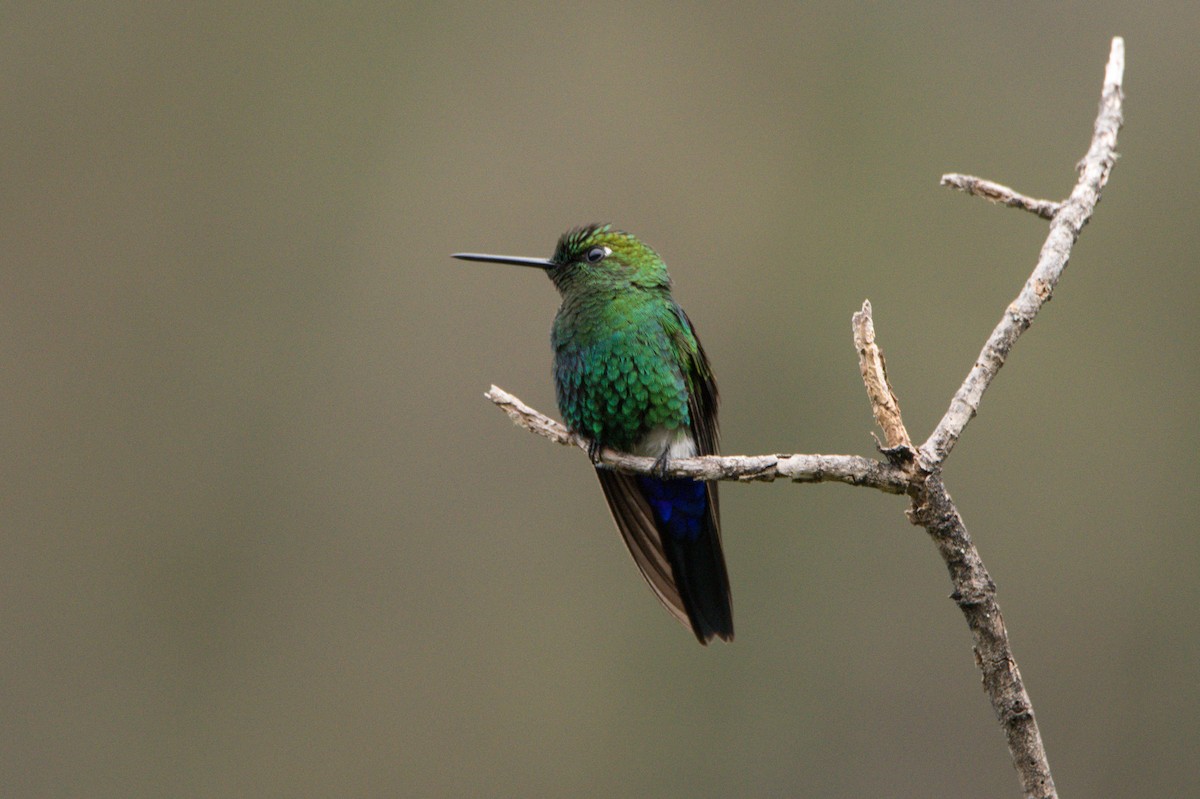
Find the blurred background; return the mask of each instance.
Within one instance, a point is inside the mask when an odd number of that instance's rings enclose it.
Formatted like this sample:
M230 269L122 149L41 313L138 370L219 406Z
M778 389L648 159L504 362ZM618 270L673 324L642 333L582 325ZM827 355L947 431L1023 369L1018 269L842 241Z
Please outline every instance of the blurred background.
M719 377L725 452L873 453L872 422L850 338L850 315L868 297L910 431L923 441L1033 265L1048 227L1041 220L937 187L943 172L966 171L1054 200L1068 194L1091 133L1111 36L1127 37L1126 118L1117 170L1052 302L1017 347L947 465L947 482L993 576L1061 792L1076 796L1198 796L1200 721L1196 428L1197 34L1200 5L1038 4L447 5L7 4L0 14L0 349L3 409L0 520L0 796L15 797L1019 796L1019 789L942 562L899 498L839 485L725 485L723 511L738 641L704 649L660 608L623 549L585 457L515 429L481 394L492 382L555 414L547 334L558 300L548 279L529 270L451 261L456 250L548 256L563 229L602 220L640 235L663 254Z

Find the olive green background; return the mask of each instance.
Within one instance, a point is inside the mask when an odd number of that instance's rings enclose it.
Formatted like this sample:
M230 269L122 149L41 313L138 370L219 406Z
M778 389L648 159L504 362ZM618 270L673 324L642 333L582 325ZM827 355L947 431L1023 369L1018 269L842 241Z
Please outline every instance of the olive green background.
M850 316L868 296L910 431L923 441L1032 266L1047 229L1042 221L937 187L942 172L973 172L1038 196L1065 197L1089 140L1111 36L1127 37L1126 117L1117 169L1053 299L1015 350L947 465L947 481L991 572L1064 796L1200 796L1200 543L1197 536L1196 344L1200 5L1062 4L445 5L7 4L0 14L0 396L5 420L0 433L0 794L6 797L912 797L1020 795L940 559L899 498L839 485L725 485L724 538L734 589L737 643L702 648L659 607L622 548L585 457L518 431L480 395L493 382L554 413L548 333L558 298L542 274L449 259L456 250L547 256L562 230L608 220L643 237L663 254L719 377L725 452L873 453L872 424L850 339Z

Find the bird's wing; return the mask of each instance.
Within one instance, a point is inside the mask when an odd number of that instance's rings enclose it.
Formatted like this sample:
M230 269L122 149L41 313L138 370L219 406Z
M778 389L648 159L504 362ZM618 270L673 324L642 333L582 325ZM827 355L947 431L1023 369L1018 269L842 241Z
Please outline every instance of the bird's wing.
M690 593L694 630L702 643L714 634L728 641L733 639L733 630L730 587L721 544L718 481L705 482L708 500L704 534L692 546L677 546L668 556L674 564L676 582L684 584L681 593ZM674 310L681 327L673 333L673 343L679 355L688 389L689 426L699 455L717 454L719 449L717 416L718 392L705 352L685 312L676 304Z
M615 522L639 570L667 610L686 626L691 626L660 537L651 508L633 476L606 469L597 469L596 473L600 481Z
M691 431L696 441L699 455L717 454L719 450L719 435L717 417L718 391L707 357L693 326L681 307L674 305L673 310L682 328L672 336L672 342L679 355L679 361L684 367L684 377L688 385L688 402Z

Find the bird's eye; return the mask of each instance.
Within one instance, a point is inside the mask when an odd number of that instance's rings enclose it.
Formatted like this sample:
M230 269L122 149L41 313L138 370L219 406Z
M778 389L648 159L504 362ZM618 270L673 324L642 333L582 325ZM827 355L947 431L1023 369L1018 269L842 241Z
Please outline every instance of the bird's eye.
M606 247L593 247L586 253L586 260L590 263L597 263L603 260L607 255L611 253L610 249Z

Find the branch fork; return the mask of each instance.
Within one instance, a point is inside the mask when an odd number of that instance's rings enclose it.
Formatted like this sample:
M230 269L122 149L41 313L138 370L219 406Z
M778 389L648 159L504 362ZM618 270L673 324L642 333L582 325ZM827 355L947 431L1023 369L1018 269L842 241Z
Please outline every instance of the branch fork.
M876 337L869 300L852 317L853 339L864 384L876 422L884 433L883 461L852 455L781 454L752 456L712 456L672 459L667 474L701 480L842 482L910 496L909 520L926 529L948 568L953 588L951 596L964 616L974 639L975 662L1004 734L1026 798L1055 799L1057 795L1033 709L1012 653L994 584L942 479L941 468L1016 342L1052 294L1069 260L1070 250L1093 213L1116 160L1116 140L1122 121L1124 41L1113 38L1090 149L1078 165L1079 177L1069 197L1062 202L1034 199L993 181L954 173L942 176L941 184L1050 221L1050 230L1031 275L998 322L940 422L924 443L914 446L905 427ZM588 449L588 441L493 384L485 396L504 410L515 424L558 443ZM600 465L633 473L649 474L656 460L604 449L600 453Z

